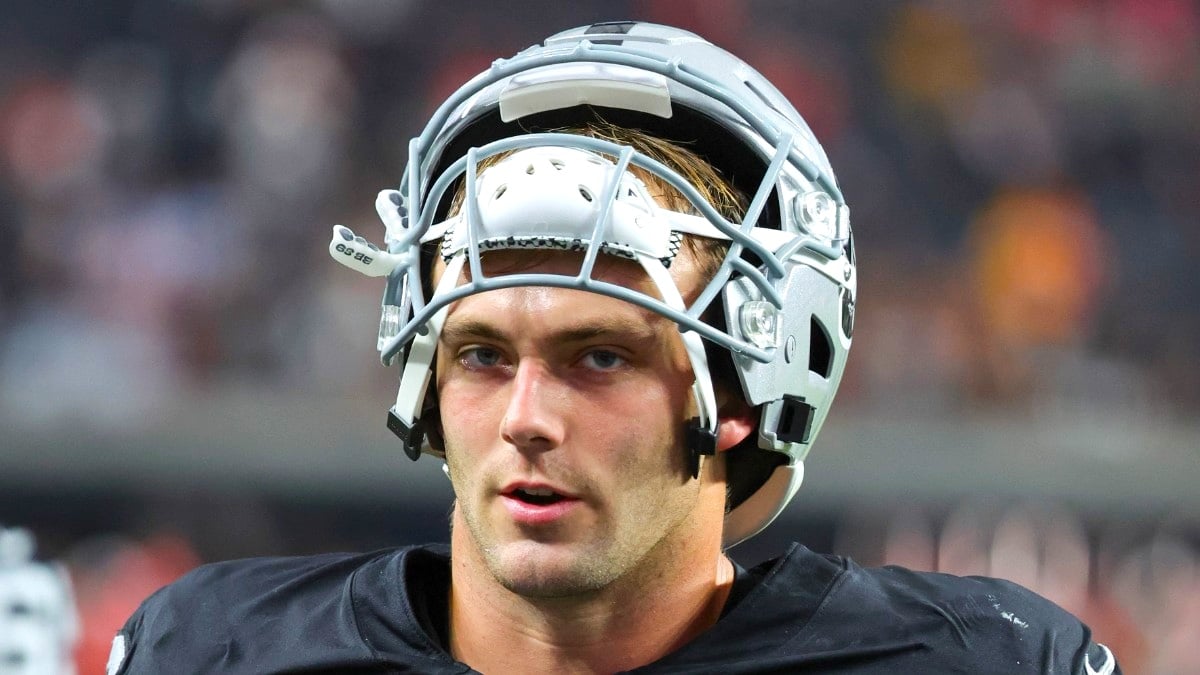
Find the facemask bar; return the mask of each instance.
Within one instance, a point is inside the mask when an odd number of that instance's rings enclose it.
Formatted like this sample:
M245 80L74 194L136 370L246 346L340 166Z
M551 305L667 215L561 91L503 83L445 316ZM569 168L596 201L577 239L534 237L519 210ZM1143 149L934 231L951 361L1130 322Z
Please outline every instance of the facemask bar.
M437 204L460 173L468 172L466 208L476 209L474 167L478 160L506 151L549 145L574 148L615 156L654 173L680 191L722 238L731 240L730 250L716 275L692 307L685 310L673 308L656 299L620 286L590 279L590 264L578 275L514 274L488 280L475 275L473 283L456 288L426 304L423 295L419 244L432 227L433 209L411 214L416 224L408 229L390 201L382 196L377 202L393 243L393 253L405 261L392 272L392 277L406 276L406 284L390 279L389 289L412 288L407 297L387 296L384 303L398 306L410 301L413 317L380 349L384 362L388 364L414 335L425 334L425 323L442 307L470 294L493 289L533 285L584 289L612 296L663 314L680 324L682 330L695 331L705 338L764 363L773 359L774 348L760 348L700 321L700 315L735 271L749 278L765 300L781 310L783 302L771 281L784 275L783 265L774 252L750 235L791 146L786 141L777 154L742 224L736 226L723 219L689 182L664 165L620 145L608 141L570 134L533 134L494 141L452 164L434 184L428 204ZM614 184L600 205L601 213L593 229L589 251L593 263L598 244L615 197ZM745 247L763 261L766 275L742 260L740 254ZM471 239L468 248L473 275L478 273L478 238ZM480 221L476 210L468 220ZM408 242L406 250L398 250L400 242Z
M604 237L610 230L612 210L618 201L618 192L629 178L628 168L636 153L632 148L601 141L605 149L617 152L617 163L604 161L606 174L590 227L589 242L578 275L520 274L489 277L483 273L480 231L485 220L479 206L477 168L482 150L470 149L465 159L465 220L457 223L466 226L466 245L452 250L445 270L430 301L406 326L412 333L425 314L431 313L426 331L412 340L392 415L409 444L430 378L438 338L450 304L456 298L493 289L513 286L548 285L592 290L632 301L643 298L651 302L638 302L682 324L687 321L687 307L663 261L643 248L648 242L629 243L629 252L640 265L658 290L661 301L620 286L595 281L592 276L597 256L606 243ZM701 338L695 331L682 331L681 336L693 370L693 395L699 415L695 424L715 435L717 423L716 399ZM672 212L658 209L647 214L664 238L670 234L670 223L662 221L660 215ZM414 251L402 265L407 268L421 267ZM470 279L462 286L457 286L465 263L470 268ZM563 229L559 235L549 234L550 238L585 234L584 230L569 232ZM499 172L505 161L517 161L518 155L514 155L491 169ZM442 229L425 238L431 240L448 234ZM591 140L568 134L567 141ZM392 200L381 198L378 203L386 206ZM642 192L643 205L652 201ZM742 232L725 223L736 235ZM578 163L581 152L576 152L573 158ZM494 153L505 149L486 148ZM560 150L568 150L562 146L551 146Z

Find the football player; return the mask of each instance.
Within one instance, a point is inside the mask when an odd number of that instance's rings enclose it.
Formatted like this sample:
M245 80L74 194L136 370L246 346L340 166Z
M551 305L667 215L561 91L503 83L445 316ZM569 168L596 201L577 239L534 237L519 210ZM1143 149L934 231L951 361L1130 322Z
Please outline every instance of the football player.
M375 205L387 229L383 247L336 225L329 248L336 260L385 282L378 348L401 381L387 420L408 457L443 461L455 493L449 546L417 546L366 554L240 561L206 565L147 600L116 638L114 672L597 672L1113 673L1116 661L1076 618L1035 594L1004 581L862 567L797 545L753 569L741 569L724 552L767 526L793 497L842 375L855 326L856 268L849 212L827 156L800 115L768 81L739 59L692 33L648 23L610 22L568 30L493 65L450 96L409 146L409 162L399 187L380 192Z

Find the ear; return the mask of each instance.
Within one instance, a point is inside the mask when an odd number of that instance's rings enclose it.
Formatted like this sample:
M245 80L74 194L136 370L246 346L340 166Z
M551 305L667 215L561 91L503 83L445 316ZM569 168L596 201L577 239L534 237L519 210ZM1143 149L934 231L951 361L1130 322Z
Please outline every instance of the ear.
M736 446L754 432L756 427L753 409L743 404L725 407L729 410L723 410L720 415L717 433L716 448L718 452L723 452Z

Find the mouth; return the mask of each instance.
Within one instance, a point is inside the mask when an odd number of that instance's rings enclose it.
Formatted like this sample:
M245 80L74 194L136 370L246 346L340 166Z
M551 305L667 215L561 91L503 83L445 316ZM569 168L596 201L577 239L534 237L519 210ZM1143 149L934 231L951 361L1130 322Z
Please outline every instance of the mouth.
M505 495L512 499L528 504L536 506L548 506L565 500L567 497L549 488L539 487L516 487L506 492Z
M559 522L575 511L581 504L580 499L572 495L544 485L518 484L510 487L502 492L501 497L507 512L514 522L524 526L544 526Z

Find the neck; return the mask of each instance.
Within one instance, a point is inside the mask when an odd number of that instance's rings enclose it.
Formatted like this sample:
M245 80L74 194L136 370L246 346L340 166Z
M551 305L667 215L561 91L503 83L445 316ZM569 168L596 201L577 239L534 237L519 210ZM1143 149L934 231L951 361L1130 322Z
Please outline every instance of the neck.
M539 672L572 673L617 672L648 664L680 648L717 622L733 583L733 564L721 553L719 527L714 539L703 546L668 547L651 555L669 564L645 564L604 588L589 594L562 598L530 598L516 594L499 584L488 570L456 513L451 538L452 581L450 597L450 648L455 658L482 672Z

